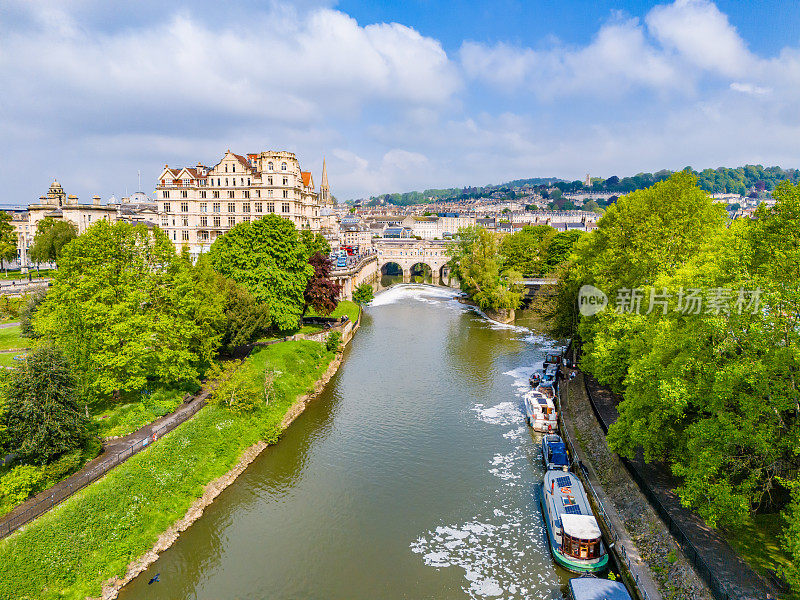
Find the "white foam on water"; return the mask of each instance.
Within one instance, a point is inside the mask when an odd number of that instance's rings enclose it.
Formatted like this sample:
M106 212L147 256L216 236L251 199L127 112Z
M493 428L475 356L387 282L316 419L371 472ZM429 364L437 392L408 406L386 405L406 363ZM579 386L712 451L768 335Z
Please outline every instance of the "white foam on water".
M544 562L550 563L548 550L542 536L534 532L534 524L521 508L495 508L489 522L476 518L461 525L440 526L420 537L409 546L413 552L421 555L425 564L434 568L457 567L464 570L464 583L462 588L468 598L478 600L503 596L504 600L560 598L559 582L553 569L543 569Z
M452 289L429 285L409 284L402 284L393 286L377 294L369 306L374 307L390 305L405 299L409 299L429 303L438 303L442 300L452 300L460 293Z
M520 455L513 452L508 454L495 454L491 462L492 468L488 469L490 473L505 481L520 479L521 475L518 473L518 469L515 463Z
M527 430L525 427L520 427L509 431L503 434L503 438L511 440L516 440L523 436Z
M524 419L521 410L517 403L511 402L503 402L486 409L483 404L476 404L471 410L477 413L478 419L489 424L500 425L511 425L521 423Z
M541 363L535 363L537 364L522 366L503 373L503 375L511 376L514 380L512 385L520 391L527 391L530 387L529 376L536 370L541 368Z

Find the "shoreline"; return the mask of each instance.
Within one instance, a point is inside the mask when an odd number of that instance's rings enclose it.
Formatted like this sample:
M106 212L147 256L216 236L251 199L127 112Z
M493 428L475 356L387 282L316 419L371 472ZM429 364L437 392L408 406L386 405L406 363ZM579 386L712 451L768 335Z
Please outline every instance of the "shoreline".
M244 471L269 445L263 441L259 441L243 451L236 465L226 473L206 484L202 495L193 502L183 517L173 524L161 534L151 549L129 563L124 576L112 578L103 583L101 597L86 600L114 600L122 589L157 560L160 554L172 546L183 532L202 516L205 509L212 504L219 494L236 480ZM324 373L315 383L311 391L296 398L295 402L288 409L281 422L281 432L285 431L288 427L322 391L338 371L344 359L344 352L360 326L361 312L358 321L354 323L347 338L342 341L342 351L333 359Z

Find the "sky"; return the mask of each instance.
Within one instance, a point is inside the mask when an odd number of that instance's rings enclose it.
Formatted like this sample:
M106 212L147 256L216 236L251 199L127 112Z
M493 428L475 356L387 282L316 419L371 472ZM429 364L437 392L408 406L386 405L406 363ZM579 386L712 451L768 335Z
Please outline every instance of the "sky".
M141 189L150 195L163 166L215 165L228 148L240 155L269 149L292 150L319 183L324 156L333 194L341 200L434 187L481 185L528 177L628 176L644 171L758 164L800 168L800 3L793 0L675 0L669 3L628 0L496 0L492 2L420 0L369 2L321 0L209 2L1 0L0 11L0 203L27 205L44 193L54 178L85 202L95 193L105 200L138 190L137 173L141 172Z

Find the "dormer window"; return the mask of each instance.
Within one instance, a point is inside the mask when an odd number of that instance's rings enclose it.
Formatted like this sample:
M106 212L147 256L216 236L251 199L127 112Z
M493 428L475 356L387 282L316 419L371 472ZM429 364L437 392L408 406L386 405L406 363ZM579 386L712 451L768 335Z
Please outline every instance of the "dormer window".
M273 171L274 169L274 163L270 161L268 164L268 169L269 171Z
M286 162L282 162L281 165L281 170L283 171L287 171L288 166Z

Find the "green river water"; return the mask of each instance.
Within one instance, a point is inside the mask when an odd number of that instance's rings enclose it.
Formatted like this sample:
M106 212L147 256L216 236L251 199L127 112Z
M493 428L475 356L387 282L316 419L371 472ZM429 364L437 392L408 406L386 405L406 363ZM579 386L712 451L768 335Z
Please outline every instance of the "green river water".
M122 600L189 599L351 599L562 599L569 574L556 568L549 553L537 498L542 471L537 437L524 424L520 395L527 387L527 375L557 343L525 328L494 324L455 300L452 290L427 286L395 286L377 296L347 352L342 367L323 392L290 427L277 445L266 450L154 564L121 592ZM159 572L159 583L147 584Z

